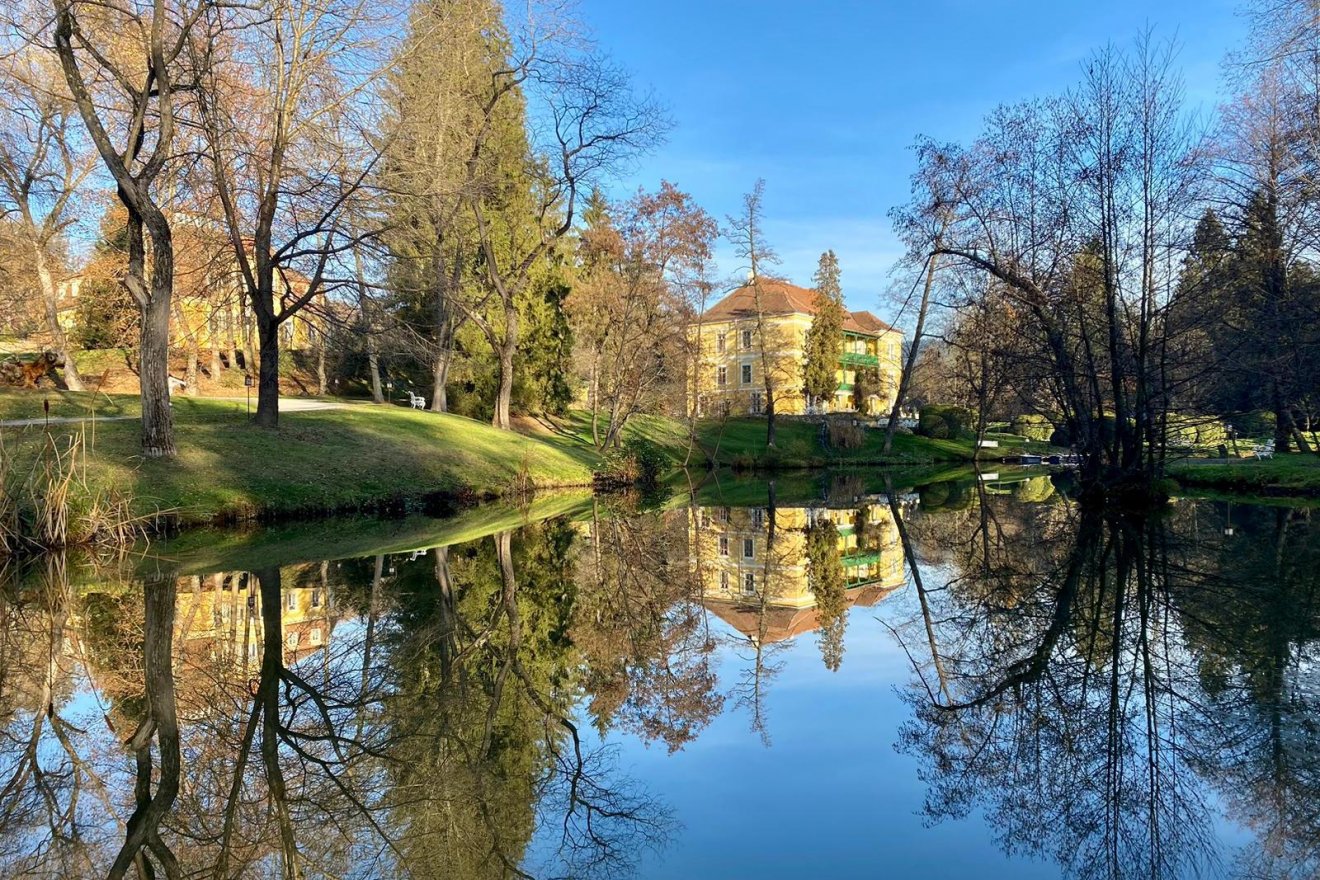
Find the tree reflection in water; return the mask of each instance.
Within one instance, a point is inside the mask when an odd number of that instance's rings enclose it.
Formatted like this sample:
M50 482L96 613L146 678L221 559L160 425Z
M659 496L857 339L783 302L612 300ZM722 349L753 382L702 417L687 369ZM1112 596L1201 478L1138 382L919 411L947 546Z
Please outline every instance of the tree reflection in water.
M0 855L4 876L250 877L394 876L441 877L619 876L643 851L662 845L672 819L644 790L615 772L610 753L584 742L573 716L581 657L568 634L575 625L575 528L558 519L424 555L284 567L199 577L159 573L139 583L97 575L93 586L74 591L63 572L17 577L4 608L5 786L0 792ZM108 707L97 725L65 721L79 677L89 680ZM554 829L554 845L530 855L528 844L535 829Z
M1166 515L1138 518L1077 509L1041 478L1007 488L948 484L868 496L852 478L813 503L777 504L772 487L762 505L642 511L626 500L599 500L582 516L539 521L472 541L407 553L202 574L55 557L6 571L0 605L0 875L42 877L618 877L671 836L675 819L599 745L617 731L672 752L693 746L723 711L741 712L769 745L775 674L790 660L840 669L861 607L872 605L912 660L899 746L920 761L930 822L984 812L1002 850L1052 859L1073 877L1179 877L1217 866L1241 877L1310 877L1320 870L1320 739L1317 732L1320 527L1309 512L1183 502ZM1257 841L1227 865L1219 865L1225 813ZM815 645L795 654L786 646L813 631Z
M1285 511L1238 511L1239 535L1225 537L1220 507L1185 503L1166 516L1136 517L1081 510L1063 504L1024 507L979 494L961 512L925 511L906 523L914 557L938 558L956 572L940 590L924 589L919 614L896 630L914 660L915 678L906 695L914 714L901 732L901 748L919 758L929 790L925 813L932 822L984 809L1004 851L1054 859L1071 877L1181 877L1200 873L1219 863L1218 797L1260 840L1233 872L1250 877L1311 877L1317 869L1317 772L1315 645L1318 531L1310 515Z

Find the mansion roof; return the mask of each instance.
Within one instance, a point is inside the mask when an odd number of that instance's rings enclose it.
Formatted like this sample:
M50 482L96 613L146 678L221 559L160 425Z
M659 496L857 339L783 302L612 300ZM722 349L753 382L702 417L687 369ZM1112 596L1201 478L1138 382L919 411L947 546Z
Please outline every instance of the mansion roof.
M764 313L769 315L816 314L819 295L815 290L803 288L780 279L760 278L759 285ZM750 318L756 316L756 293L748 283L734 290L705 312L702 316L703 321L734 320ZM877 336L895 329L870 312L864 311L845 312L844 331L871 336Z

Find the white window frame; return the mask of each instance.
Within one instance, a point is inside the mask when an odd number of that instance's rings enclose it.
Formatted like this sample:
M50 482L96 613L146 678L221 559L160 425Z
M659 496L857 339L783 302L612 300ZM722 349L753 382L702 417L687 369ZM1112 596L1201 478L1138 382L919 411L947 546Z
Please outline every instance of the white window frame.
M726 334L721 333L716 336L716 352L722 354L726 351Z
M755 540L751 538L743 538L743 552L742 554L744 559L755 559Z
M741 331L740 337L743 350L751 350L753 347L753 331L749 329L746 329Z
M724 387L727 385L727 366L722 365L717 367L717 386Z
M749 361L740 365L740 381L742 385L750 385L753 381L753 366Z
M743 576L742 589L744 595L756 595L755 578L755 572L745 572Z
M729 536L722 535L719 538L718 548L720 557L728 557L730 554Z

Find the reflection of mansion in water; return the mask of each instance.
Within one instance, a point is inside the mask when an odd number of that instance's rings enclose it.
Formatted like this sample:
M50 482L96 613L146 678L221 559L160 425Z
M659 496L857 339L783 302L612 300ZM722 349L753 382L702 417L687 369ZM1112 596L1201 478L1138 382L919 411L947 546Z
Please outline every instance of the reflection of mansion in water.
M257 578L245 572L227 572L182 578L178 585L175 622L177 646L197 660L207 659L245 669L259 667L263 640L262 599ZM306 572L310 577L298 577L303 572L286 570L280 594L281 639L286 665L319 651L327 645L337 619L327 582L317 582L314 572Z
M767 508L703 507L690 523L690 565L700 575L707 608L745 635L771 643L789 639L819 627L815 595L810 582L807 537L809 528L827 520L835 525L838 535L837 551L843 567L848 605L871 606L904 584L903 552L891 511L886 502L845 509L818 507L776 507L774 522L774 546L770 546L770 517Z

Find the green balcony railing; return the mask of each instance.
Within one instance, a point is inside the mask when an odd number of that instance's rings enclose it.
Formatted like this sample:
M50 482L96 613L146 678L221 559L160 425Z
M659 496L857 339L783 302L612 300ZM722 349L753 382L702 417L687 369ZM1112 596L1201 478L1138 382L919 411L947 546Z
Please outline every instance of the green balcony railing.
M863 354L851 352L845 352L839 357L843 365L850 366L862 366L879 367L879 359L876 355Z

